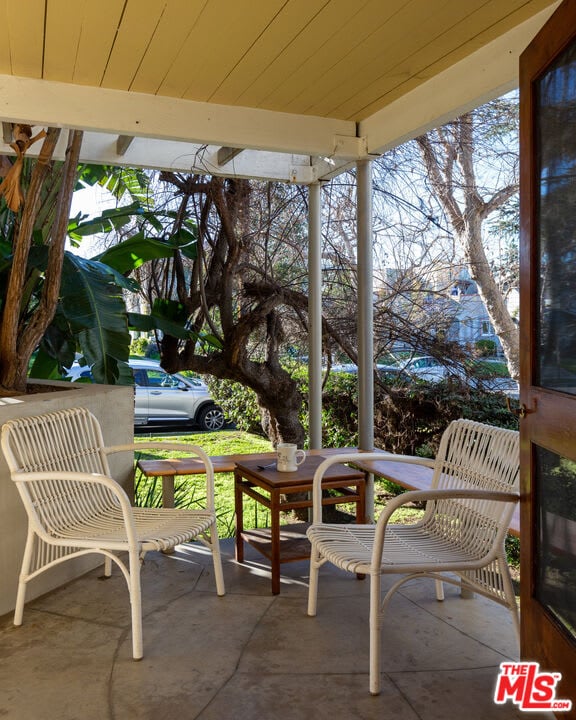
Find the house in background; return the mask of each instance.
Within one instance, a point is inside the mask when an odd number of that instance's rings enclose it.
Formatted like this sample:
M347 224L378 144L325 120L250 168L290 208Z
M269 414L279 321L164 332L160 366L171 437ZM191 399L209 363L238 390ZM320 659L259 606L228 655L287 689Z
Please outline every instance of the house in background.
M476 283L470 279L467 270L462 270L450 290L447 313L454 317L447 333L447 339L453 340L463 346L467 346L472 350L479 347L478 342L487 341L494 344L494 354L502 355L502 346L494 330L483 300L479 294Z

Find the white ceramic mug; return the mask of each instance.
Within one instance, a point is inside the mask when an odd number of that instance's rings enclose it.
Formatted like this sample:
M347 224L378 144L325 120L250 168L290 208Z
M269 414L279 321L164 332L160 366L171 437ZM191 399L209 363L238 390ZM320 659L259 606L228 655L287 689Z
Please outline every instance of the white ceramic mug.
M295 472L297 468L306 459L306 454L304 450L297 449L297 445L288 443L279 443L277 446L277 470L281 472Z

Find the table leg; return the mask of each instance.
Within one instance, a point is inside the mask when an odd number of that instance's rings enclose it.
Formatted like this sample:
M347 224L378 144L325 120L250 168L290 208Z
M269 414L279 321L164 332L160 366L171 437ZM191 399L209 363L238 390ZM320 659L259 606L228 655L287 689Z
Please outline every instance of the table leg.
M359 499L356 504L356 524L362 524L366 523L366 480L363 481L359 481L357 485L357 491Z
M276 595L280 593L280 511L279 504L280 496L277 490L272 489L270 494L271 534L271 562L272 584L272 594Z
M174 476L170 475L162 475L162 495L163 507L168 508L174 508L175 504Z
M235 552L235 557L238 562L243 562L244 559L242 534L243 530L243 503L242 478L236 470L234 474L235 488L235 521L236 525Z
M170 475L161 476L162 484L162 502L164 508L174 508L175 504L174 480L174 476ZM174 547L168 548L162 551L165 554L169 555L174 553Z

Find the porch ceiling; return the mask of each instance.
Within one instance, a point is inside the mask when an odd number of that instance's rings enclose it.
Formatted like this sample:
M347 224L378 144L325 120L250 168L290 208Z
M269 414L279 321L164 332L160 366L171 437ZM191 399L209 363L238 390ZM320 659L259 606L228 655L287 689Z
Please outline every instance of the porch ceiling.
M518 56L558 3L547 0L233 0L65 0L0 0L0 121L83 128L86 132L83 156L88 161L290 180L305 183L330 176L357 159L380 152L516 85Z

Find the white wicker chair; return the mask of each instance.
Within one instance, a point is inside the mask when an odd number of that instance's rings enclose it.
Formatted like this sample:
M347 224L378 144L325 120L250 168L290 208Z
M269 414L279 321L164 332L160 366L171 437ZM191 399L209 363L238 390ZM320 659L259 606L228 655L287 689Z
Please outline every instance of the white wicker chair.
M349 572L370 575L370 693L380 693L380 634L385 610L392 595L403 583L411 579L426 576L436 580L437 598L443 600L442 582L461 584L464 589L475 591L504 605L511 611L516 631L519 637L519 616L504 547L504 542L515 505L519 498L519 445L517 432L466 420L456 420L449 425L442 437L437 457L433 462L408 456L393 456L394 461L430 464L434 470L431 490L406 492L390 500L374 525L338 525L322 523L321 477L332 463L358 461L358 455L333 455L320 465L314 477L314 516L308 534L312 546L308 608L308 615L316 616L319 567L327 561ZM412 501L427 501L423 518L415 526L388 523L396 508ZM381 600L381 580L383 574L402 574ZM382 454L366 453L363 460L382 459Z
M146 443L105 447L100 427L95 417L85 408L74 408L10 421L2 427L2 449L28 515L28 532L19 582L14 619L14 625L22 625L27 582L59 563L88 553L99 553L105 556L105 575L110 576L113 561L119 566L127 582L131 605L133 656L137 660L143 657L140 564L148 550L166 550L196 537L212 551L217 595L225 593L214 505L214 479L212 463L200 447L171 443ZM195 454L204 462L206 469L206 510L135 508L122 488L111 476L107 458L111 453L160 448ZM128 562L123 561L116 553L128 552Z

